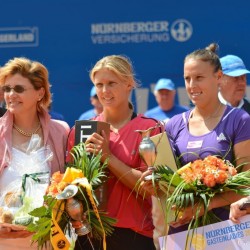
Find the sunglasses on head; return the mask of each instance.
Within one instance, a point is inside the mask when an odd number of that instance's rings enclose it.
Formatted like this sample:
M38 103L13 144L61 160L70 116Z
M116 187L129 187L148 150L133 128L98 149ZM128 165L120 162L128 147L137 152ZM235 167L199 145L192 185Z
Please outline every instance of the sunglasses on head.
M8 85L2 87L3 92L9 93L9 91L10 93L12 89L17 93L22 93L26 90L28 89L26 89L21 85L15 85L14 87L6 86Z

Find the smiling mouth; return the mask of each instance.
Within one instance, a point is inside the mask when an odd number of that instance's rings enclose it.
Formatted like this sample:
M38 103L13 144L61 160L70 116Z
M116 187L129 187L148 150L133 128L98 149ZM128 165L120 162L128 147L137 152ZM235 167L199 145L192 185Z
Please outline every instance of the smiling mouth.
M192 91L191 96L193 97L197 97L201 95L203 93L201 92L197 93L199 92L193 93Z

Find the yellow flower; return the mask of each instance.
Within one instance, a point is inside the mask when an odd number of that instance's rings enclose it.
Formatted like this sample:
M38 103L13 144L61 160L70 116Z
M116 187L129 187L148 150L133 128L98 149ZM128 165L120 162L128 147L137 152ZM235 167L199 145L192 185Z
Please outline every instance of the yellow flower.
M66 171L63 177L62 181L69 183L71 183L77 178L82 178L84 177L83 172L79 169L74 168L72 167L68 167L66 170Z

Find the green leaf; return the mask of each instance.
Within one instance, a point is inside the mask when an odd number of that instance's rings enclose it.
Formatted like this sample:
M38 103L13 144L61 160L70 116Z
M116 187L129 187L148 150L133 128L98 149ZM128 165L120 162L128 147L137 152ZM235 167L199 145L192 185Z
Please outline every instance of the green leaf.
M43 207L36 208L29 213L30 215L35 217L42 216L46 216L47 212L48 214L48 209L47 211L46 207L42 206Z

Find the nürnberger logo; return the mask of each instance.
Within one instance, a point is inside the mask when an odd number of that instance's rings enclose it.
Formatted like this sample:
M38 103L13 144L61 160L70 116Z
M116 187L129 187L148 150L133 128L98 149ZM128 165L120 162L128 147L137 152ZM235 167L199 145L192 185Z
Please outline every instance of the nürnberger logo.
M171 26L171 27L170 31L172 36L175 40L180 42L184 42L190 39L191 36L193 32L193 29L191 23L185 19L177 19Z

